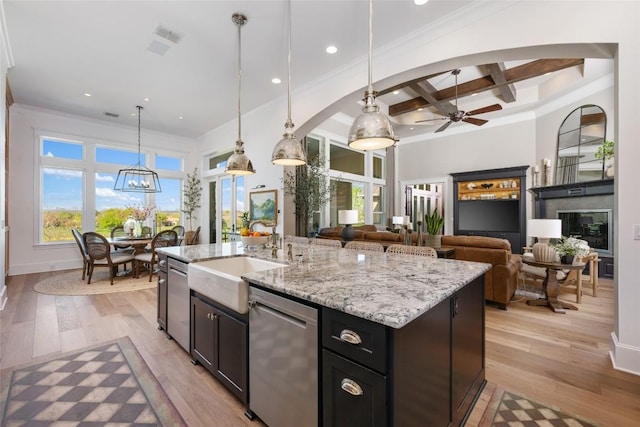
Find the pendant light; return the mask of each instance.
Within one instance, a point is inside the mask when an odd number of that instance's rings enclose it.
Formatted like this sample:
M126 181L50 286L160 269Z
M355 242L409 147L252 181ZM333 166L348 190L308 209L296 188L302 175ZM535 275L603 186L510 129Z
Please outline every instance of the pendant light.
M225 171L227 174L236 175L248 175L256 173L251 162L245 154L244 151L243 142L241 139L241 77L242 73L241 68L241 28L247 22L247 18L241 14L232 14L232 20L238 29L238 139L237 139L234 153L227 159L227 165Z
M373 0L369 0L369 30L368 87L365 93L365 104L360 115L356 118L349 132L348 141L349 147L360 150L373 150L386 148L395 145L396 139L391 123L387 116L379 111L379 107L375 104L375 94L372 83L372 28Z
M289 0L288 5L288 93L288 116L285 125L285 132L282 139L275 145L272 155L272 163L285 166L298 166L306 164L306 157L301 142L297 140L293 132L294 125L291 118L291 0Z
M162 191L157 173L149 169L141 164L141 148L140 144L141 124L141 114L142 106L137 106L138 112L138 163L128 168L121 169L118 173L114 187L114 190L129 192L156 193Z

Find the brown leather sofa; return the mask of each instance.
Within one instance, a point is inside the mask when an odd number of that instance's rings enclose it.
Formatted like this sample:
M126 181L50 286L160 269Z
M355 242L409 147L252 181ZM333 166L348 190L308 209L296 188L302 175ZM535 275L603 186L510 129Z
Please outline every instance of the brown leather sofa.
M516 289L521 260L519 256L511 254L511 247L509 241L505 239L479 236L456 236L444 235L442 239L442 246L455 247L455 259L488 263L493 266L485 275L485 299L497 303L500 308L506 310Z
M403 243L403 235L387 231L378 231L375 225L364 225L360 226L353 226L354 230L354 240L359 241L376 242L385 245L389 245L395 243ZM343 227L337 226L338 227L323 228L320 230L316 237L326 239L342 240L342 231Z

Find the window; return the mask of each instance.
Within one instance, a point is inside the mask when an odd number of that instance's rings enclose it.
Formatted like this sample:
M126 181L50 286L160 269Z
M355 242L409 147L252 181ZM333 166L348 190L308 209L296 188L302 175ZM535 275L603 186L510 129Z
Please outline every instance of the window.
M333 143L330 146L330 156L329 161L331 170L345 172L362 176L365 175L365 153L349 149Z
M68 140L62 138L38 135L41 148L38 159L40 175L39 196L40 221L36 243L45 244L73 242L73 237L69 229L76 228L82 231L94 231L110 237L110 230L115 226L123 224L127 217L127 207L136 205L156 207L155 216L147 220L146 225L160 230L181 222L182 169L183 159L178 156L153 155L141 153L140 160L143 167L145 158L153 158L158 164L162 192L149 194L117 191L113 189L118 170L123 166L128 166L138 162L138 152L125 150L89 141L82 142Z

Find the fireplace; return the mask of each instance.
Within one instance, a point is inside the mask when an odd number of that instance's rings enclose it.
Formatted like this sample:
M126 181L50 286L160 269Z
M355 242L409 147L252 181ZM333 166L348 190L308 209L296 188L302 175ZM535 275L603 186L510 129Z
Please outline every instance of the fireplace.
M589 241L589 245L599 253L599 276L613 279L615 254L613 236L614 179L592 181L533 188L529 189L535 196L533 218L554 219L563 219L562 234L566 236L571 235Z
M578 209L576 210L556 210L557 218L562 220L562 235L578 238L587 241L590 247L601 255L612 256L612 237L613 233L612 214L612 209Z

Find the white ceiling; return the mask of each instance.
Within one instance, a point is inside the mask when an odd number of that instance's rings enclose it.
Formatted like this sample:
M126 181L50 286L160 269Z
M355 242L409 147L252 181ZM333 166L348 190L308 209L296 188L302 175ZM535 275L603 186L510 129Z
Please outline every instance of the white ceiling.
M236 117L238 113L237 58L237 28L230 19L233 13L243 13L249 20L242 30L242 111L246 112L274 99L286 96L287 48L287 2L282 0L117 1L3 0L8 36L15 66L9 70L8 76L15 102L136 127L135 105L143 105L142 128L195 138ZM368 46L368 2L364 0L292 0L292 84L294 89L366 58ZM469 11L471 1L431 0L424 6L415 6L412 0L374 0L374 50L418 29L445 22ZM504 110L479 117L489 119L519 112L540 104L543 96L550 99L562 92L539 88L541 84L549 86L550 76L517 84L519 96L517 103L503 104ZM395 119L400 137L436 130L443 122L413 127L413 121L438 116L432 111L409 113ZM460 108L468 111L501 101L496 93L488 92L460 101ZM585 72L574 68L562 71L565 89L569 80L582 84ZM159 25L183 36L177 45L154 34ZM382 107L416 95L409 93L383 95L379 100ZM446 73L430 81L438 88L453 86L452 76ZM479 77L476 67L467 67L459 76L460 82ZM357 113L357 106L351 104L341 110L352 117ZM324 51L329 44L335 44L339 50L332 56ZM151 51L150 47L169 48L162 56ZM280 77L284 83L277 86L270 82L273 77ZM104 116L105 112L119 114L118 118ZM471 125L460 123L450 127Z

